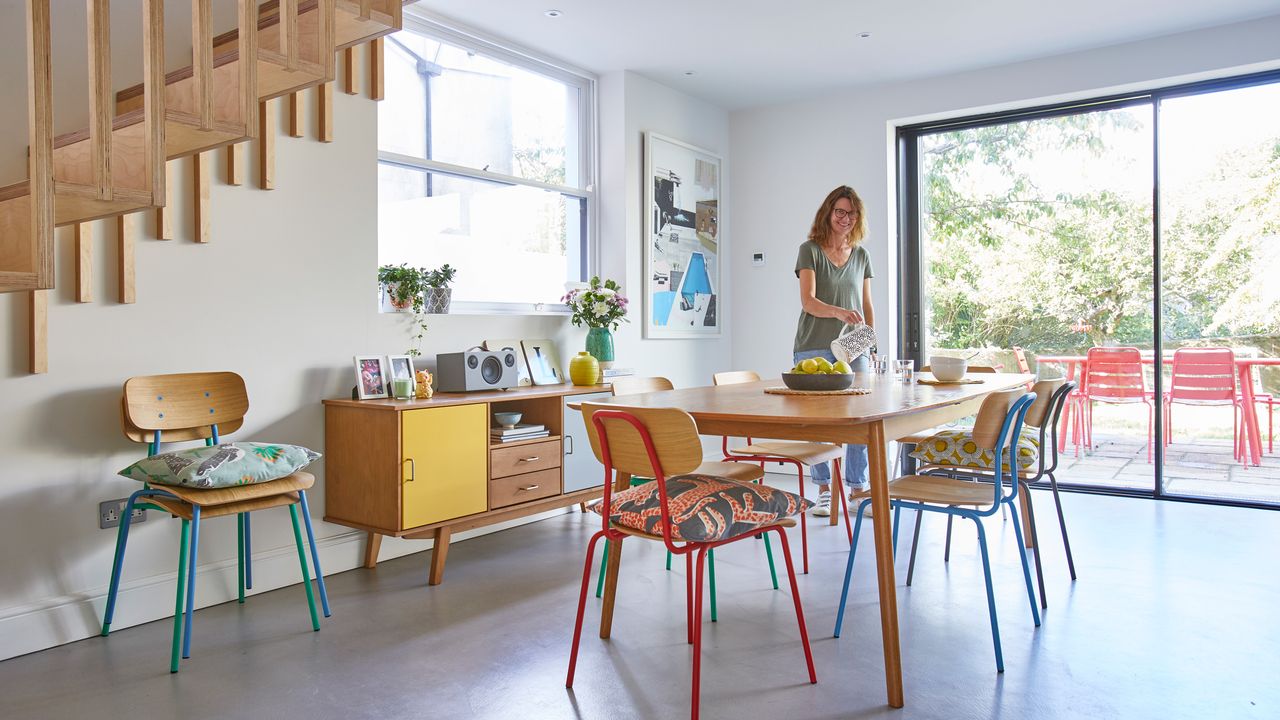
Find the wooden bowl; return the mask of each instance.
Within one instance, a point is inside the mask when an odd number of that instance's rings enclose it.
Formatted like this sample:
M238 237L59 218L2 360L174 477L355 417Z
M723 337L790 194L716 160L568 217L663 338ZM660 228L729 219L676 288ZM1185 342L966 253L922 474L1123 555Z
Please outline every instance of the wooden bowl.
M855 376L851 373L827 374L810 374L784 373L782 376L785 386L794 390L824 391L843 390L852 386Z

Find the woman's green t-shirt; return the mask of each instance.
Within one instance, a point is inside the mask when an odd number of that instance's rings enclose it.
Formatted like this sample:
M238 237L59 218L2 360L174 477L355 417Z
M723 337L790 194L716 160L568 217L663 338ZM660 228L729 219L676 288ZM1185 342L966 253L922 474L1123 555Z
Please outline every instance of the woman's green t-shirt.
M822 302L862 313L862 291L864 280L873 277L868 252L860 245L855 247L844 265L838 267L829 260L819 245L811 241L807 241L800 246L795 268L797 279L802 268L812 270L815 274L815 297ZM821 318L811 315L802 309L800 314L793 348L794 352L829 348L830 344L840 333L844 325L842 321L834 318Z

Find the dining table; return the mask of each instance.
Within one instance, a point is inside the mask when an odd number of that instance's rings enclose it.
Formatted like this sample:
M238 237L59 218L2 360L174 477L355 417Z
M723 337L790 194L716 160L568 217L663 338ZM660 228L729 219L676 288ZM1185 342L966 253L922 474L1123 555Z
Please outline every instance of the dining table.
M868 449L870 489L887 698L889 706L902 707L904 702L896 588L891 531L890 509L887 441L975 414L988 394L1024 386L1035 377L1027 374L995 374L969 375L965 384L922 384L916 378L905 381L892 374L856 373L853 386L870 390L865 394L815 395L770 394L765 390L784 386L779 378L750 383L681 389L615 397L598 401L609 405L680 408L692 416L701 435L866 445ZM606 638L610 635L621 550L618 542L609 546L599 637ZM619 475L614 478L616 490L625 489L628 478Z
M1255 401L1253 367L1280 366L1280 358L1270 357L1244 357L1236 356L1235 361L1238 388L1242 410L1242 424L1246 437L1247 457L1250 464L1259 467L1263 455L1261 437ZM1086 355L1042 355L1035 358L1037 363L1052 363L1062 365L1066 379L1077 381L1085 391L1083 379L1087 376L1088 359ZM1070 422L1070 409L1065 407L1060 442L1065 445L1066 432ZM1142 364L1154 366L1154 355L1148 353L1141 356ZM1173 365L1173 356L1167 355L1162 358L1162 366ZM1078 429L1073 439L1079 448Z

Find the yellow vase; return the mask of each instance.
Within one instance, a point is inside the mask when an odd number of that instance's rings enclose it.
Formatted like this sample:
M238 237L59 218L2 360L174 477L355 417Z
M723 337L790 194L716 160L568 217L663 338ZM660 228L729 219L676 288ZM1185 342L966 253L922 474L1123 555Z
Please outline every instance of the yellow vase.
M597 384L600 376L600 368L597 359L586 351L582 351L570 360L569 371L570 378L574 385L584 386Z

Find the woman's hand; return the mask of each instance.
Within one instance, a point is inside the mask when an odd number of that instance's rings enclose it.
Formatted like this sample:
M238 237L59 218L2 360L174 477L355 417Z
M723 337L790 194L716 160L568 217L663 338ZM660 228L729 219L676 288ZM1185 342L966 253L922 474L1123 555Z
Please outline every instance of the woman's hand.
M840 314L836 317L846 324L851 325L856 325L862 323L864 317L855 310L840 309Z

